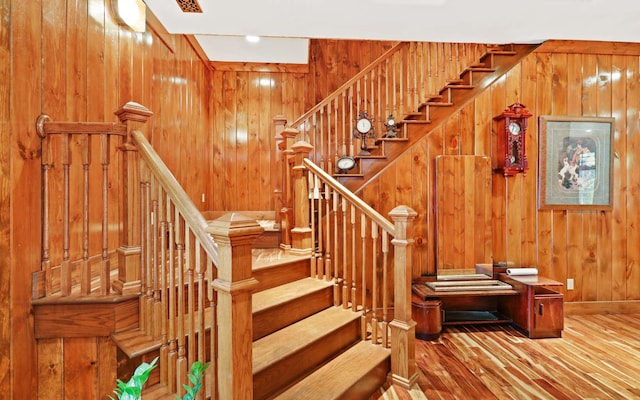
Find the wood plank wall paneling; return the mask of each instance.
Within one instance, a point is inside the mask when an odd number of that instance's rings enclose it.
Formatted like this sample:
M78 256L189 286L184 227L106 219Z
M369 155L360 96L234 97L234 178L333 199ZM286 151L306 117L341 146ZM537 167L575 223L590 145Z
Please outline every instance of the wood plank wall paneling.
M528 159L530 168L527 174L509 178L493 173L491 194L492 204L493 257L495 261L511 261L516 265L537 266L543 275L565 282L568 277L574 279L575 289L569 291L564 288L565 300L570 302L632 300L640 300L640 282L637 278L640 257L638 225L640 202L636 190L630 190L640 184L640 177L633 173L637 168L635 155L640 154L639 123L640 97L637 93L640 77L637 48L633 54L627 54L616 44L609 49L599 46L600 54L554 51L533 53L492 85L470 105L465 106L414 146L410 153L426 152L426 166L412 170L412 182L421 181L421 187L434 188L435 177L430 171L435 156L442 154L463 154L469 151L478 155L489 154L495 159L496 134L490 119L516 100L523 102L533 114L527 136ZM615 116L614 149L614 206L612 211L553 211L537 209L538 115ZM382 190L362 190L363 198L370 204L380 204L389 197L389 188L404 188L404 182L391 166L371 183ZM421 274L435 274L433 226L427 222L424 232L417 226L416 236L430 238L424 254L415 253L414 264ZM426 204L417 206L428 212L427 221L434 217L433 195L427 195ZM473 134L468 138L468 126L474 126Z
M229 188L210 192L211 200L206 202L207 210L218 211L249 210L274 210L272 191L275 186L270 172L275 154L275 135L272 122L273 116L282 115L291 122L317 103L392 46L392 42L351 41L347 40L312 40L310 46L310 60L309 73L293 72L260 72L224 70L215 70L211 76L213 121L212 136L213 167L210 173L211 186Z
M127 101L137 101L156 113L144 130L198 207L211 208L200 202L202 192L206 190L206 201L211 202L215 189L208 184L213 163L212 137L213 119L209 70L183 36L158 37L151 29L142 34L133 33L115 22L109 0L91 0L79 3L67 0L13 2L0 0L0 18L12 24L0 24L0 60L0 71L5 78L0 85L0 177L0 274L4 277L0 285L0 314L6 322L0 326L0 393L14 393L15 398L96 398L111 391L115 384L115 346L105 337L82 343L57 339L44 341L36 348L30 303L32 272L40 268L40 140L35 131L35 119L42 113L48 113L53 120L116 121L114 111ZM111 250L117 246L119 171L114 163L109 172L109 222L113 228L109 240ZM60 210L52 210L50 217L53 231L51 241L61 241ZM73 192L71 208L73 215L81 218L83 195L77 190ZM98 215L101 207L100 197L89 196L89 215ZM55 187L62 188L62 167L55 166L50 175ZM81 253L80 232L72 232L72 254ZM82 179L81 159L76 157L71 170L72 177ZM91 174L90 186L99 190L102 177ZM102 243L91 238L89 244L91 254L99 251ZM51 257L61 258L60 245L51 250ZM97 150L99 143L92 140L91 147ZM91 163L100 163L100 158L92 157ZM116 158L114 148L110 155L113 162ZM98 368L102 364L109 364L109 368ZM24 387L40 389L24 391ZM11 226L8 221L20 221ZM82 390L73 394L68 390Z
M10 15L7 20L11 20L11 89L9 101L11 108L11 178L12 198L11 220L21 222L13 225L10 252L8 258L11 265L11 291L2 295L11 295L10 314L7 319L10 326L11 353L21 357L12 357L4 376L10 374L10 393L18 388L37 388L36 364L36 355L33 331L33 320L30 308L30 293L31 271L39 266L40 244L37 239L40 225L39 213L31 210L39 210L39 188L40 166L38 155L40 140L34 129L34 119L40 114L42 101L40 97L32 94L41 92L43 78L39 61L43 55L39 44L43 34L40 2L11 2ZM35 399L38 392L23 392L25 399Z
M34 131L34 121L42 111L57 119L115 120L113 112L126 101L134 100L150 108L155 114L143 130L199 208L204 210L273 209L271 173L275 144L271 119L279 113L292 121L389 48L390 42L311 40L309 72L210 71L184 37L156 33L132 34L115 22L107 0L90 0L80 5L67 0L40 2L15 2L0 0L0 17L12 23L0 25L0 58L11 63L0 63L0 71L11 78L0 83L0 121L2 125L0 168L4 177L0 197L0 230L0 249L0 273L11 278L0 283L0 293L6 295L12 286L10 303L0 305L12 323L0 326L0 366L9 366L9 370L0 370L0 390L11 391L14 385L35 387L38 374L46 382L59 378L43 374L64 373L64 360L54 358L48 367L40 357L51 352L64 351L65 342L53 340L35 349L30 306L31 272L39 268L39 223L40 140ZM385 215L402 200L420 212L414 249L414 274L435 274L434 159L439 154L471 154L496 156L492 117L518 99L534 114L527 137L530 168L528 175L508 179L494 174L491 194L494 261L513 260L522 265L537 265L545 275L558 279L575 278L575 291L565 291L567 301L640 299L640 231L640 196L634 188L640 184L637 161L640 153L640 95L640 69L637 49L624 52L622 44L588 44L583 53L573 41L571 50L559 46L534 53L441 126L436 128L363 190L363 198ZM612 212L537 211L537 120L538 115L591 115L615 117L614 204ZM457 60L447 45L437 47L429 74L445 74ZM110 175L109 201L116 205L118 174ZM117 205L110 208L110 222L117 227ZM2 343L10 343L11 351L22 356L10 358ZM18 222L8 229L8 218ZM101 353L104 344L98 344L96 354ZM439 88L423 88L432 93Z
M9 321L11 317L10 311L11 301L10 297L11 283L13 276L11 268L10 256L11 230L10 225L11 211L11 157L12 151L10 110L10 86L12 78L10 59L11 46L10 25L3 22L0 26L0 76L4 77L0 83L0 276L4 277L0 281L0 314L3 321ZM3 322L0 326L0 365L5 366L0 368L0 393L11 393L12 387L12 377L8 367L11 363L11 325ZM10 12L11 0L0 0L0 21L10 21Z

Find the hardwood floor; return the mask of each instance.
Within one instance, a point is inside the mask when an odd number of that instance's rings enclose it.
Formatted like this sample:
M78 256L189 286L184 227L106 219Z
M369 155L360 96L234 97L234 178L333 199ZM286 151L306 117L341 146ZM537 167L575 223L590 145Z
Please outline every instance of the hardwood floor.
M640 314L619 314L615 315L574 315L565 317L565 327L562 338L546 339L529 339L508 326L447 326L437 341L416 340L416 359L420 372L419 384L428 399L586 399L640 399Z

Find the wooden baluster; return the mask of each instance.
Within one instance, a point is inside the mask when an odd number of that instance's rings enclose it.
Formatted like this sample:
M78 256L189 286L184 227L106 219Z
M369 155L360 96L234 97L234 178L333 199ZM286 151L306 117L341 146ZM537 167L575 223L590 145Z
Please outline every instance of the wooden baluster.
M331 168L332 163L331 160L331 156L333 152L332 145L332 138L334 130L332 128L332 123L333 116L331 104L334 102L330 101L327 105L326 122L323 135L327 137L327 143L325 151L327 151L322 153L327 155L324 161L323 169L326 171L332 171Z
M316 143L320 142L320 145L314 147L315 152L313 153L319 154L312 160L321 168L326 171L328 166L325 163L325 142L324 138L329 136L325 130L324 123L326 117L324 111L326 107L322 107L320 110L317 121L315 121L318 125L317 133L321 140L314 142ZM316 144L310 143L314 145Z
M313 148L313 150L308 157L316 163L316 164L321 165L321 159L317 156L317 152L321 149L322 143L318 138L318 131L319 131L318 127L320 118L319 115L322 111L321 108L317 113L313 114L312 119L311 129L313 133L308 137L310 138L308 141ZM302 140L307 140L305 136ZM308 125L306 129L310 129Z
M347 141L346 139L348 135L347 129L347 121L346 121L350 111L350 109L348 113L346 103L347 105L347 95L344 91L341 97L342 101L341 108L342 106L342 121L341 119L342 144L338 156L340 156L348 154ZM351 107L348 108L351 109Z
M316 218L315 219L315 241L312 241L314 248L317 248L317 253L319 257L317 259L317 278L322 279L326 274L325 258L324 237L322 219L322 207L323 209L322 200L322 185L317 177L314 177L314 183L313 202L314 202Z
M195 360L196 352L196 344L194 327L196 310L195 303L195 292L194 288L195 280L194 272L195 264L195 239L190 229L186 227L185 235L186 241L185 240L187 275L187 324L185 333L187 337L185 340L187 344L187 361L186 365L187 369ZM183 396L184 392L180 391L180 395ZM182 387L182 382L179 386Z
M333 258L334 262L333 267L335 277L334 278L334 306L338 307L340 303L345 301L344 296L341 300L340 286L345 278L344 274L340 277L340 260L338 255L339 249L339 245L338 241L339 237L339 201L340 197L338 191L333 191L332 201L333 199L333 233L334 231L333 240L334 238L333 247ZM344 248L342 250L344 254Z
M351 299L352 311L357 312L357 292L356 283L357 277L356 264L356 235L357 237L356 228L356 210L354 205L350 205L351 231L351 247L352 261L351 265L352 269L351 274Z
M140 259L140 271L138 274L140 285L140 295L139 306L140 310L139 323L141 331L146 332L147 326L146 324L147 320L146 315L145 299L147 295L147 286L148 282L146 264L146 250L147 246L146 237L146 230L148 226L148 222L147 220L148 214L147 209L148 205L145 197L146 193L145 188L146 166L141 162L139 166L140 174L140 182L139 197L140 205L139 209L140 223Z
M91 269L89 261L89 174L89 170L91 162L91 151L90 153L91 142L90 135L84 134L80 138L81 154L83 173L83 198L82 221L82 260L80 264L81 271L80 292L83 295L89 295L91 291Z
M160 246L160 302L157 314L160 318L160 331L161 345L159 353L160 359L160 382L164 385L168 385L168 370L167 365L169 348L168 347L168 324L171 318L169 311L168 295L171 291L167 281L167 275L170 271L167 271L167 249L170 244L168 242L168 223L167 219L168 211L167 209L168 197L160 185L158 185L158 193L159 205L157 218L159 222Z
M372 253L372 302L372 317L371 321L372 331L372 343L377 344L379 343L378 334L378 323L377 316L378 298L380 295L378 291L378 275L376 257L377 259L378 245L378 225L372 220L371 225Z
M283 152L286 148L286 138L284 138L282 134L285 128L287 121L285 117L281 115L277 115L272 120L275 127L275 146L272 150L271 159L271 166L270 170L271 174L271 179L273 190L273 200L275 216L275 224L280 226L281 222L281 210L284 208L285 204L283 197L284 174L286 170L284 167L284 156Z
M415 357L415 323L412 319L411 310L411 294L412 250L414 230L413 226L417 213L407 206L398 206L389 213L394 222L395 228L395 237L392 241L394 248L394 320L390 323L391 333L391 371L393 383L407 389L412 388L417 381L418 376Z
M151 205L152 209L151 222L151 249L152 253L151 260L151 264L153 284L152 303L151 309L152 317L152 331L154 340L160 338L161 332L161 324L164 317L161 312L160 293L161 288L160 281L161 267L159 243L160 236L159 217L159 206L158 199L160 195L160 190L161 186L154 177L151 188L152 201Z
M215 273L217 272L211 259L207 259L207 267L206 271L207 281L207 296L209 304L209 311L211 324L209 338L209 355L207 358L209 360L209 367L206 372L205 393L217 393L217 378L216 373L218 370L218 355L217 351L218 335L218 327L216 322L218 319L217 306L213 282L216 277Z
M361 337L366 340L367 324L367 316L368 312L367 307L367 276L368 266L367 264L366 237L367 219L365 213L360 213L360 226L361 248L361 262L360 266L361 270L361 305L362 309L361 322Z
M177 343L177 324L176 320L177 312L176 308L177 302L176 280L177 269L180 265L176 261L176 252L178 253L177 257L180 257L180 248L178 242L177 212L172 212L172 205L170 200L167 196L167 216L169 220L168 226L169 238L169 272L168 299L169 303L168 340L167 369L168 388L171 393L175 393L176 389Z
M205 347L205 321L204 319L206 311L204 298L205 294L204 277L205 267L203 264L206 258L202 259L203 251L200 242L196 237L195 246L195 279L197 286L197 303L196 326L195 330L198 334L192 337L197 339L197 353L190 357L192 362L198 360L202 361L206 360ZM196 311L193 309L192 313ZM194 342L196 340L190 340Z
M325 211L324 217L325 227L324 233L325 233L323 242L324 244L324 261L325 279L330 282L333 278L331 255L331 229L330 231L331 223L331 191L329 186L325 183L324 187L325 189L324 193Z
M100 295L107 295L110 291L110 272L111 268L110 263L108 239L109 235L108 204L109 174L111 138L107 133L100 136L100 160L102 167L102 258L100 278Z
M60 279L61 291L61 296L69 296L71 292L71 287L72 283L70 258L69 249L70 245L69 228L70 188L70 166L71 162L70 143L70 134L63 134L62 138L61 161L63 165L64 182L63 191L63 257L61 267Z
M389 233L383 230L382 233L382 248L383 260L382 283L382 329L382 343L385 348L389 348L388 327L388 311L389 307L388 292L388 286L389 246Z
M148 168L144 168L145 173L140 175L144 186L141 190L141 196L144 200L144 223L142 233L142 258L141 256L143 270L144 298L143 306L144 308L144 330L148 335L153 336L154 329L153 316L154 292L154 280L153 273L154 269L153 242L153 203L151 191L152 189L152 181L153 177Z
M349 129L345 134L349 139L348 144L349 142L349 152L348 154L352 156L355 155L354 135L353 134L355 118L354 115L353 99L354 95L354 90L352 85L349 89L349 97L348 101L349 107ZM357 105L355 109L357 112L357 108L360 105Z
M310 218L311 233L312 253L310 269L310 276L317 278L319 277L318 266L318 260L321 256L318 250L317 240L316 202L316 198L320 196L316 185L318 181L314 174L308 174L310 188L309 192Z
M349 303L349 294L350 286L348 264L348 246L347 211L347 201L343 196L341 199L342 223L342 264L343 268L342 297L343 308L347 310Z
M332 131L335 139L334 142L334 147L332 151L331 157L329 159L329 165L327 171L333 174L334 166L336 161L339 156L339 149L340 145L338 132L342 132L345 126L339 127L340 121L339 117L340 113L340 109L339 107L340 103L339 101L342 95L334 100L334 122L333 124L334 128Z
M38 120L38 132L42 139L42 152L41 157L42 171L42 228L42 248L41 271L44 271L44 295L49 297L53 292L53 279L51 267L49 241L50 230L49 219L50 196L49 187L49 173L51 166L52 157L51 150L51 137L45 134L41 126L49 117L42 114ZM39 289L36 295L34 292L34 298L44 297Z
M182 386L187 369L185 342L184 322L186 317L185 314L185 301L184 297L185 283L184 275L186 246L185 245L186 238L184 222L176 207L175 213L177 256L176 268L177 270L177 284L175 288L177 292L176 334L177 342L177 353L175 373L176 381L175 393L179 393L183 391Z
M407 110L405 107L405 91L406 83L405 81L406 77L404 73L404 63L401 61L407 58L408 49L405 47L402 51L402 59L397 60L396 68L398 69L398 80L399 88L398 86L399 98L399 108L403 115Z

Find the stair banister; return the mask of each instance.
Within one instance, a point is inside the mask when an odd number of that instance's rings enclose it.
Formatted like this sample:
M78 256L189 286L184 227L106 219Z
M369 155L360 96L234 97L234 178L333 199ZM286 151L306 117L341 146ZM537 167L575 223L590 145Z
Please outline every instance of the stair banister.
M326 106L333 100L349 89L358 78L367 74L374 70L379 65L386 60L393 54L404 47L408 46L409 42L400 42L397 43L370 64L361 70L359 72L355 77L346 82L335 90L332 94L328 96L304 114L292 122L289 126L297 127L303 124L307 119Z
M218 251L214 243L206 231L207 223L202 214L195 206L182 187L172 174L168 173L169 170L154 150L141 131L135 129L132 133L133 139L142 159L144 160L151 171L156 178L167 191L168 194L175 205L181 212L186 224L191 227L196 237L207 254L217 266Z
M310 160L305 157L303 166L319 177L321 181L326 182L337 192L364 213L384 230L392 236L395 236L395 225L388 220L359 197L342 185L329 174L323 170ZM308 203L305 204L308 209Z
M360 198L347 189L329 174L306 157L303 161L305 181L307 172L312 174L311 182L319 181L323 184L326 207L324 218L326 224L325 237L328 253L332 240L338 242L338 222L334 219L335 231L329 234L331 226L329 220L332 214L340 212L338 202L342 203L343 220L348 203L352 211L351 224L355 225L354 212L362 214L370 221L361 216L362 255L367 249L365 232L370 225L371 231L373 254L377 253L378 227L382 233L382 260L387 253L385 237L392 236L394 273L393 279L394 317L390 323L386 324L386 289L383 289L382 314L378 320L377 281L372 271L371 303L366 300L365 291L361 289L363 298L357 307L356 285L367 286L365 269L366 265L362 266L362 281L358 284L352 283L353 288L351 293L347 290L340 293L338 280L347 279L348 272L341 275L339 268L319 270L318 277L330 278L336 281L334 300L337 304L342 303L346 309L349 301L352 305L352 309L362 311L363 315L363 339L370 336L365 326L371 326L371 340L375 343L387 347L387 328L391 333L390 341L391 353L391 378L394 384L410 390L417 382L418 375L415 360L415 325L411 313L411 296L413 227L417 212L405 205L396 206L389 214L394 222L392 223ZM309 208L309 198L296 195L296 211L304 207ZM315 221L312 217L311 231L315 230ZM385 261L382 267L385 277L387 265ZM329 203L333 203L333 211L330 211ZM301 147L308 148L308 144L304 145L296 143ZM357 262L355 258L351 262L353 267ZM321 243L318 247L322 253L323 247ZM353 271L351 281L356 279ZM376 269L379 265L372 261ZM313 182L313 191L317 188ZM334 244L334 253L338 246ZM382 281L383 287L387 281ZM366 264L363 257L362 264Z

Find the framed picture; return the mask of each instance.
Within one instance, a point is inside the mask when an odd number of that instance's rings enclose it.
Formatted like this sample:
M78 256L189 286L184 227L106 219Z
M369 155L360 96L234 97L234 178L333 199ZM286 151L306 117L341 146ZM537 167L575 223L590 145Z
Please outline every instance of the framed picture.
M539 116L540 135L539 140L539 197L538 205L540 209L564 209L606 210L612 208L612 147L614 118L547 116Z

